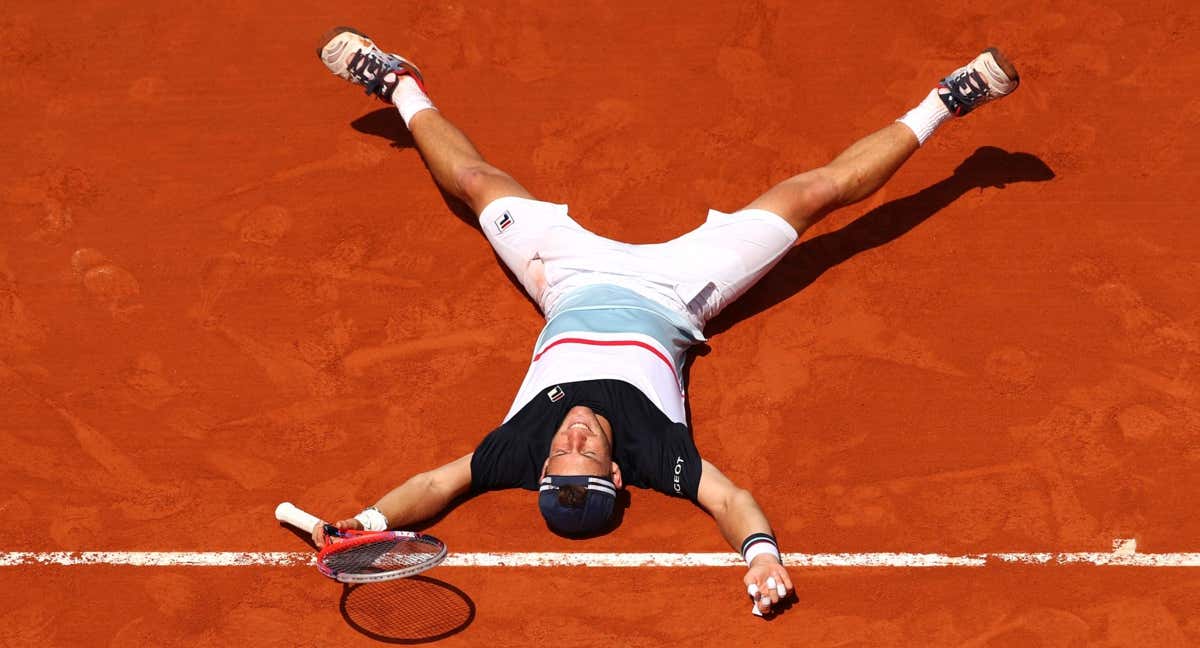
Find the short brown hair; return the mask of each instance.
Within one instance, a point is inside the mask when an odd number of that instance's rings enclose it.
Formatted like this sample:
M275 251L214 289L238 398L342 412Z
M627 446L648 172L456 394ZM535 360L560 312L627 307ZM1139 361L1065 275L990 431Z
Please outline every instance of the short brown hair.
M561 486L558 490L557 500L560 505L570 508L582 508L586 500L587 494L586 486L575 484Z

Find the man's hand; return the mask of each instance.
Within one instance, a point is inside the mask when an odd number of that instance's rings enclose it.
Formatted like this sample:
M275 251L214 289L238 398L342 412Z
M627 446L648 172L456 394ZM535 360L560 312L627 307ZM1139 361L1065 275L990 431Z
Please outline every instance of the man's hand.
M756 535L758 541L769 541L772 546L772 552L755 551L744 579L748 593L754 601L753 611L760 616L769 611L791 592L793 587L789 576L778 558L770 526L764 514L749 492L737 486L708 461L702 460L702 472L697 495L699 504L712 515L725 539L735 551L746 552L743 542Z
M333 541L325 532L325 523L316 524L312 532L312 538L317 547L321 548ZM362 524L357 520L353 518L341 520L332 525L339 529L363 530Z
M467 492L471 484L471 453L435 469L415 475L383 496L374 507L383 517L390 528L403 528L434 516L443 511L453 499ZM312 540L319 549L334 541L325 535L323 521L311 531ZM335 527L342 529L363 530L362 524L354 517L333 523Z
M773 555L763 554L754 558L744 578L748 593L755 602L755 609L757 613L764 614L770 612L771 608L789 595L793 590L793 585L785 568Z

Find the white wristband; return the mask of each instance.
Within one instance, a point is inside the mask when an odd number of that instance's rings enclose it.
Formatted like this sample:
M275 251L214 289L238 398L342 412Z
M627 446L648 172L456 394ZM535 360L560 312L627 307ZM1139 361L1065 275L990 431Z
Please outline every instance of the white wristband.
M755 543L746 550L744 557L747 565L750 566L752 562L757 556L765 554L773 555L778 560L782 563L781 555L776 545L770 542L761 541Z
M353 518L360 522L365 530L370 531L387 531L390 525L388 521L384 515L376 508L372 506L365 509Z

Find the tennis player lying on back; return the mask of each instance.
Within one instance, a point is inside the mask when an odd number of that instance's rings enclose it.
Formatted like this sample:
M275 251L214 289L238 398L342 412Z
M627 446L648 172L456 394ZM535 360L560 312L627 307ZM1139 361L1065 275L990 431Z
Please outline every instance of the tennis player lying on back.
M518 487L539 491L538 506L550 529L568 536L590 536L608 529L618 489L631 485L690 499L711 514L729 545L741 551L749 566L743 581L762 612L793 590L769 523L753 496L699 456L687 425L682 370L688 348L703 341L703 325L768 272L807 228L836 208L862 200L878 189L944 121L1014 91L1018 73L996 50L989 49L939 83L921 103L897 121L855 143L826 166L789 178L733 214L711 211L701 227L665 244L630 245L593 235L568 216L567 206L538 201L509 175L486 163L466 136L437 111L425 93L420 71L405 59L380 51L367 37L347 28L337 28L325 36L318 54L331 72L396 105L438 185L472 207L490 244L545 314L547 323L535 345L531 365L504 422L482 440L475 452L406 481L359 515L335 523L338 527L376 529L405 527L435 515L463 493ZM326 541L319 524L313 538L321 545Z

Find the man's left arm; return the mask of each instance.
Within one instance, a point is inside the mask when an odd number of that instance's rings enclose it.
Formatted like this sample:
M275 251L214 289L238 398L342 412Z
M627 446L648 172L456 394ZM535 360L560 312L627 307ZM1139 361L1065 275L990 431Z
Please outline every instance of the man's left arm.
M702 460L702 471L697 494L698 503L714 518L722 534L731 547L749 557L749 567L744 579L747 590L758 601L759 611L766 612L794 589L793 585L780 559L769 523L761 509L749 491L739 487L708 461Z

